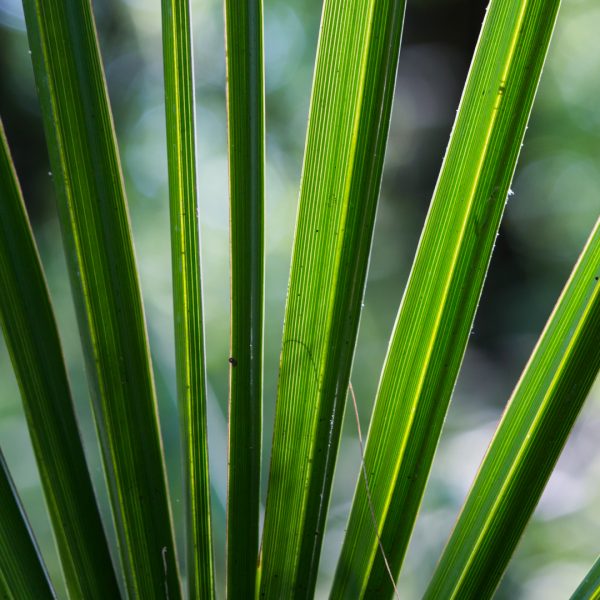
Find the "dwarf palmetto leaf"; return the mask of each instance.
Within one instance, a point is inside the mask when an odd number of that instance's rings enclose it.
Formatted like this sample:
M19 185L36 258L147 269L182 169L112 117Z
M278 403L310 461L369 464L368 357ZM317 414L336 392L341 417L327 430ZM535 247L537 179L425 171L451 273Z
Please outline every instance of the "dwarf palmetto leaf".
M600 597L600 558L598 558L590 570L582 581L571 597L571 600L598 600Z
M311 597L314 590L335 462L364 289L389 124L404 13L404 2L395 0L326 0L324 4L314 80L283 337L269 484L262 546L260 595L264 597Z
M98 598L118 598L120 594L83 450L54 315L37 250L2 126L0 121L0 321L18 381L33 447L68 590L75 597ZM9 493L11 486L5 482L0 504L7 511L15 511ZM7 551L13 561L20 551L20 540L12 540L7 530ZM23 584L39 585L39 571L31 564L32 581ZM23 541L22 551L29 562L34 560L27 542ZM2 524L10 528L9 515L2 517Z
M597 348L600 334L600 223L599 219L514 391L425 595L430 600L439 598L482 599L491 597L545 486L600 367L600 353Z
M559 6L559 0L492 0L487 12L449 144L394 329L380 382L365 451L365 465L373 498L370 503L362 477L358 482L343 547L335 576L332 597L388 596L394 591L379 545L381 540L395 579L398 575L416 517L444 419L468 339L527 122ZM370 511L374 511L377 528L373 525Z
M156 401L142 305L121 171L90 1L86 0L24 0L25 19L58 200L59 215L83 344L95 418L98 430L127 588L132 597L177 599L181 594L158 421Z
M254 597L258 561L262 418L264 227L264 100L262 0L239 1L225 0L227 75L227 100L229 155L231 269L231 337L230 360L227 536L227 597L241 599Z
M195 106L190 5L188 0L162 0L163 51L169 183L173 292L178 402L181 414L183 444L186 506L187 583L190 598L210 598L214 596L214 582L208 462L208 444L206 426L206 384L201 283L195 140Z
M56 597L38 547L28 522L26 515L8 471L3 455L0 449L0 596L7 600L19 600L23 598L34 598L42 600L51 599Z

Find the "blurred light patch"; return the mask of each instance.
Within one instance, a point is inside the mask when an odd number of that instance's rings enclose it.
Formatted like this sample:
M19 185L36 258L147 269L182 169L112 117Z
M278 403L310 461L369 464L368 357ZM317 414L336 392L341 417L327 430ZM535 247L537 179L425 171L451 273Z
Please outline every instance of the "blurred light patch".
M158 200L163 198L166 202L166 194L168 185L166 164L167 160L164 105L158 105L147 109L129 130L125 147L125 153L126 171L137 192L147 198Z
M600 9L594 0L581 0L564 4L559 20L567 11L569 19L564 19L564 24L557 29L552 48L552 60L549 64L549 71L562 97L563 102L569 105L569 113L578 126L587 131L595 131L600 125L600 111L598 111L598 98L600 98L600 53L594 50L597 46L600 27Z
M15 29L21 31L25 31L25 26L23 9L21 0L3 0L0 4L0 26Z
M514 184L515 198L510 200L510 207L506 215L511 234L517 237L519 244L546 260L558 260L572 263L583 246L586 238L600 212L600 169L597 162L588 155L558 146L552 141L547 145L537 142L537 154L542 157L524 167L518 175Z
M266 93L271 92L289 83L295 76L297 70L301 67L306 39L304 28L297 14L292 7L277 3L266 5L264 19L264 44Z

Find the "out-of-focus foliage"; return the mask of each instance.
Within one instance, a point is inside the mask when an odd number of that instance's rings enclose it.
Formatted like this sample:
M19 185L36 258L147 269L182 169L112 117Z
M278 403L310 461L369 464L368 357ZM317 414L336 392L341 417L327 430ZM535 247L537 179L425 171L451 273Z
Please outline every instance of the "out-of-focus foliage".
M509 394L600 210L599 128L600 8L594 0L572 0L563 3L514 183L473 332L400 583L407 599L422 594ZM409 2L372 258L352 380L363 424L367 423L386 346L441 161L485 8L483 1ZM156 374L161 417L176 523L183 522L178 421L172 409L175 403L168 200L161 44L160 4L138 0L109 0L94 4L122 157ZM265 59L267 124L266 207L266 275L264 465L270 452L276 380L296 204L321 3L269 0L265 1ZM224 90L225 78L222 1L193 2L198 126L198 154L209 401L208 409L217 581L224 582L227 384L229 333L228 189ZM598 555L600 459L595 448L600 429L600 391L596 385L496 597L562 599L570 595ZM19 0L0 0L0 107L40 249L57 315L83 437L94 440L81 351L60 240L53 192ZM0 340L0 441L53 579L60 583L59 569L12 367ZM359 465L356 425L349 409L345 422L317 590L327 590L336 564ZM93 476L106 517L108 509L98 450L88 443Z

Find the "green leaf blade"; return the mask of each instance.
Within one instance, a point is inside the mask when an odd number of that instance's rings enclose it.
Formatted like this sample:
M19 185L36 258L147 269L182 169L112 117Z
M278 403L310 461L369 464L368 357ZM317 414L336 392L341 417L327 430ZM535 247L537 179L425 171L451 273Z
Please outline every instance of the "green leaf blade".
M24 0L24 10L35 75L57 192L59 213L70 276L83 342L94 411L128 592L134 597L157 598L168 594L172 600L181 596L155 395L141 296L132 243L123 181L91 7L89 0L58 1Z
M598 600L600 597L600 557L599 557L573 594L570 600Z
M559 1L492 0L488 10L447 151L389 347L369 431L365 459L379 535L395 578L397 578L414 524L448 404L462 360L535 93L558 9ZM337 598L348 594L389 596L394 590L379 547L363 478L357 484L349 523L335 577L332 597Z
M362 302L389 123L404 14L404 2L366 0L358 2L327 0L324 5L309 122L282 346L273 448L261 559L261 594L266 597L310 597L314 590L339 439Z
M190 5L188 0L162 0L163 51L169 182L173 292L178 402L181 414L184 462L186 507L187 585L190 598L214 598L214 576L206 414L206 380L204 346L196 160L195 121L195 106Z
M22 598L34 598L42 600L57 598L52 585L30 526L7 467L2 451L0 449L0 593L3 598L9 600L18 600Z
M264 156L265 150L263 36L263 0L241 2L225 0L227 75L227 99L230 199L231 283L231 326L229 392L228 502L227 507L227 598L252 598L255 594L259 543L260 486L262 434L262 398L264 283Z
M33 447L68 589L73 596L92 598L121 597L118 586L84 454L55 319L41 264L10 155L3 127L0 121L0 277L0 321L18 380Z
M499 425L426 593L425 598L487 598L491 597L550 476L570 431L600 368L600 354L597 348L600 331L600 223L599 219L523 373Z

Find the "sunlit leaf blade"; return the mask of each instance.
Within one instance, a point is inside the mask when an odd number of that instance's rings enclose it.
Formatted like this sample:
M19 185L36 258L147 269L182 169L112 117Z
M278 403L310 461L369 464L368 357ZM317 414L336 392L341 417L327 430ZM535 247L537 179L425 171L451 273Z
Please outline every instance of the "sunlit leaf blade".
M73 597L98 598L118 598L120 594L86 462L78 428L57 328L42 268L1 122L0 123L0 320L20 388L32 442L68 589ZM9 482L3 482L0 510L12 511ZM39 580L32 565L32 586ZM13 525L5 522L9 517L2 516L0 523L8 528ZM18 550L9 543L10 553L18 554ZM31 555L24 541L24 556Z
M153 379L151 370L140 290L134 257L122 177L91 7L89 0L24 0L26 23L58 199L58 207L70 274L84 346L94 412L99 434L127 588L132 597L177 599L181 595L170 514Z
M600 599L600 558L598 558L588 573L582 581L571 597L571 600L596 600Z
M7 600L19 600L25 598L32 598L43 600L56 597L36 542L6 464L0 449L0 597Z
M191 16L189 0L162 0L163 49L170 209L173 291L178 402L181 414L186 498L187 583L190 598L210 598L214 596L214 584L206 414L206 391L202 304L195 137L195 104L191 28Z
M250 598L254 597L259 541L260 476L262 421L263 298L264 246L263 222L264 204L264 91L262 30L263 11L262 0L239 1L225 0L229 153L231 266L231 330L230 367L227 532L227 598Z
M496 432L427 591L425 597L432 600L439 598L481 599L490 598L538 501L578 414L600 368L599 342L600 337L600 223L599 219L518 383Z
M397 0L326 0L324 5L310 113L295 240L285 320L272 455L261 562L261 593L263 597L310 597L314 589L337 450L362 301L392 103L405 3Z
M444 162L393 332L380 382L368 437L365 460L377 525L394 577L398 575L415 520L447 408L468 339L537 85L556 17L559 0L492 0L488 9ZM379 546L363 479L358 481L344 544L334 582L332 597L387 597L393 589Z

